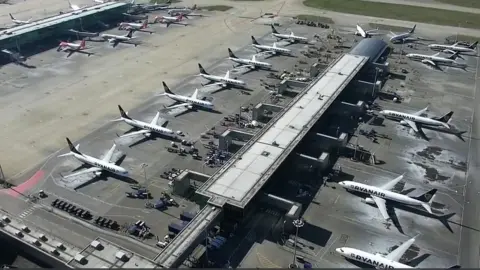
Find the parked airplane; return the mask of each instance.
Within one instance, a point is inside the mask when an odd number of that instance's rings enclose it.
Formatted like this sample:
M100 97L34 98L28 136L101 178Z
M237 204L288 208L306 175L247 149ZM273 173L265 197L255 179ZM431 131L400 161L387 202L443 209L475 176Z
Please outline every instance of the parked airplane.
M9 14L11 19L14 24L18 25L22 25L30 23L32 20L32 18L28 19L30 20L25 21L19 20L14 18L12 14L10 12Z
M163 135L172 136L176 135L172 130L165 127L168 123L166 120L163 125L158 125L157 123L159 119L160 113L159 111L149 124L145 122L133 119L129 115L128 117L128 112L125 112L122 107L118 105L121 117L112 121L116 122L117 121L123 121L131 126L141 130L130 132L119 137L127 137L134 136L142 134L147 137L151 136L152 132Z
M388 118L392 118L401 120L400 124L408 126L412 128L416 133L420 132L422 125L430 126L443 127L450 129L451 128L448 123L453 115L453 111L451 111L445 115L439 118L435 117L431 118L422 116L429 108L427 107L419 111L411 114L390 110L383 110L378 113Z
M164 89L165 93L160 94L164 95L172 99L177 102L180 102L180 104L175 104L171 106L167 107L167 109L172 109L181 107L185 107L191 110L196 106L211 110L214 109L214 104L208 101L201 99L198 98L198 89L194 90L196 91L190 96L191 97L179 95L172 92L166 84L165 82L162 82Z
M101 4L115 1L113 0L93 0L93 2Z
M466 68L467 64L463 63L459 63L455 60L457 57L459 52L455 52L455 53L447 57L443 57L439 56L440 54L441 53L437 53L433 55L428 55L412 53L406 55L406 57L410 59L415 61L419 61L424 64L432 66L439 69L439 65L444 65L461 68Z
M407 41L414 41L420 39L418 38L412 37L412 36L414 33L416 26L415 24L412 29L409 31L404 33L398 34L391 32L392 36L390 39L390 42L394 43L398 42L402 42L403 43Z
M134 30L130 30L126 35L121 35L106 34L102 34L101 36L104 40L108 40L109 43L113 44L113 47L117 46L119 43L124 42L128 42L134 39L133 34ZM136 47L138 45L134 43L133 43Z
M146 30L145 30L148 26L148 20L146 20L142 23L134 23L124 22L120 23L118 30L132 30L144 32L147 32L151 34L154 32Z
M179 9L176 9L178 8L168 10L168 12L167 13L172 16L181 15L190 15L193 11L197 9L197 5L195 3L191 8L187 8L187 7Z
M65 42L64 41L60 42L58 49L57 47L57 52L61 51L64 52L68 52L70 53L66 56L69 57L73 54L73 53L82 51L86 49L87 49L85 40L82 40L80 44L75 43L71 43ZM90 57L91 53L88 52L82 52L89 55Z
M232 61L239 64L244 67L247 67L251 69L262 68L267 69L271 69L272 65L269 63L258 61L257 62L256 57L254 54L251 59L246 59L238 58L238 57L234 55L230 48L228 48L229 58Z
M169 0L167 2L158 4L157 2L153 4L149 4L143 5L144 8L149 11L159 10L166 9L171 5L171 1Z
M73 11L78 11L86 7L88 6L83 6L81 7L75 4L73 4L68 0L67 0L69 4L70 9Z
M253 47L262 51L264 51L271 54L284 54L289 55L291 54L291 50L285 48L277 47L276 43L274 42L272 46L264 45L259 44L253 36L251 36L252 42Z
M369 38L373 36L379 35L383 35L382 34L375 31L379 31L379 29L364 30L361 26L357 24L356 27L357 30L356 31L354 34L357 36L361 36L364 38Z
M100 176L102 173L102 171L106 171L122 176L127 176L129 171L117 165L111 161L113 155L116 148L116 144L113 144L112 148L106 153L102 159L98 159L84 154L79 151L79 143L75 147L68 138L66 138L70 151L69 153L63 154L57 157L74 156L78 160L93 167L91 167L63 177L68 178L88 173L92 173L96 176Z
M27 59L27 58L16 52L11 51L7 49L2 49L1 52L6 54L9 55L10 59L15 62L18 63L22 63L26 61Z
M230 71L227 71L225 77L213 75L207 73L200 63L198 65L200 72L201 73L196 76L200 76L211 81L217 82L214 84L220 85L223 87L227 87L227 85L232 85L242 87L243 87L247 84L244 81L230 78Z
M454 54L458 52L459 53L472 53L476 52L476 48L478 43L478 41L468 46L463 46L458 43L452 44L454 45L436 44L432 44L428 45L429 48L433 50L442 51L446 53L449 53Z
M389 220L390 218L387 209L386 204L386 200L394 201L400 203L416 206L421 206L426 209L430 213L432 213L431 206L434 199L434 196L437 190L433 189L426 193L420 196L416 197L412 197L391 191L395 186L398 183L403 179L403 175L402 175L379 187L369 185L351 181L345 181L339 182L339 185L343 187L348 190L359 192L369 195L371 197L365 199L365 202L369 204L373 204L377 206L384 219Z
M308 39L305 37L297 36L292 32L289 34L281 34L277 31L273 25L271 25L272 33L273 36L279 39L284 39L288 40L292 42L308 42Z
M416 236L405 242L392 251L386 255L379 253L374 254L357 249L348 247L342 247L335 249L337 253L348 259L354 260L359 262L373 266L378 269L388 269L401 268L399 269L416 268L399 262L399 261L404 254L416 240L417 236ZM447 269L459 268L461 267L458 264Z
M186 16L182 14L179 15L174 17L168 16L159 16L155 17L154 23L161 23L166 24L167 28L170 24L177 24L185 26L189 25L186 23L181 23L181 22Z
M86 32L78 31L73 29L69 29L68 32L71 33L72 33L78 36L79 37L89 37L87 38L94 37L98 37L99 35L99 33Z

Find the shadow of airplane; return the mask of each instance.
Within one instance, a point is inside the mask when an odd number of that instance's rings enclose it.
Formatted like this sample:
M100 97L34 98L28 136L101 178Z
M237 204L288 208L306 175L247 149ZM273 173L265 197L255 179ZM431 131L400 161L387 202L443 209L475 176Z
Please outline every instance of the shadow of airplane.
M178 137L173 137L166 135L160 134L153 132L149 134L151 135L149 136L142 135L140 134L135 137L139 137L141 136L143 137L138 140L137 140L129 145L127 146L130 148L143 143L150 140L156 140L159 138L172 141L172 142L176 142L178 143L182 141L182 139ZM131 129L124 133L123 135L125 135L131 132L141 130L138 128L131 128ZM122 138L121 135L116 134L118 138ZM131 136L134 137L136 136Z

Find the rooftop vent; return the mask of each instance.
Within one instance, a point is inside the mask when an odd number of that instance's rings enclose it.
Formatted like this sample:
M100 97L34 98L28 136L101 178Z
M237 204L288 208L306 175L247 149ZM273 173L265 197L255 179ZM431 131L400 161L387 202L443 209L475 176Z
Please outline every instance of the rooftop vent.
M266 151L264 151L260 154L263 156L268 157L270 154L270 152Z

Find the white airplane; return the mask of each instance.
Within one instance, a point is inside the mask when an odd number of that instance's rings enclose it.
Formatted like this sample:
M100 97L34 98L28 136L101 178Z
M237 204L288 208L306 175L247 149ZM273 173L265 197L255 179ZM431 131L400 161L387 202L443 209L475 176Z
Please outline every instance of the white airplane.
M246 59L238 58L238 57L234 55L230 48L228 48L229 58L227 58L236 63L241 64L241 66L247 67L251 69L262 68L267 69L271 69L272 65L269 63L263 62L256 60L256 56L254 54L251 59Z
M198 63L198 65L200 72L201 73L196 76L200 76L211 81L217 82L215 84L219 85L223 87L227 87L229 85L233 85L239 87L243 87L247 84L244 81L230 78L230 71L227 71L225 77L213 75L207 73L200 63Z
M442 126L448 129L452 129L448 123L453 115L453 110L443 116L439 118L435 117L431 118L422 116L429 108L427 107L419 111L411 114L390 110L383 110L378 113L388 118L392 118L401 120L400 124L411 127L415 132L419 132L422 125L431 126L438 126L436 127Z
M126 35L121 35L105 34L101 34L101 38L105 39L103 40L108 40L109 43L113 44L113 47L117 46L120 42L127 42L132 40L136 38L132 36L134 35L133 34L134 30L130 30ZM134 43L135 47L136 46L138 45Z
M167 107L167 109L172 109L181 107L185 107L191 110L192 109L196 106L211 110L214 109L214 104L208 101L201 99L198 98L198 89L195 90L195 91L190 97L186 96L178 95L172 92L166 84L165 82L162 82L164 89L165 93L160 94L160 95L164 95L168 97L177 102L179 102L182 104L179 104Z
M412 197L391 191L395 186L398 183L403 179L403 175L402 175L379 187L372 186L352 181L345 181L339 182L339 185L348 190L360 192L369 195L364 201L366 203L376 205L385 220L389 220L390 218L387 211L386 200L393 201L409 205L417 206L421 206L426 209L430 213L432 213L431 206L435 196L437 189L433 189L417 197Z
M87 49L85 40L82 40L80 44L75 43L71 43L65 42L64 41L60 42L58 49L57 47L57 52L61 51L64 52L68 52L70 53L66 56L69 57L73 54L73 53L82 51L86 49ZM83 52L90 56L92 54L88 52L87 52Z
M171 2L170 0L164 3L160 3L159 5L156 1L154 4L150 4L144 5L144 8L151 11L157 10L168 9L168 8L171 4Z
M262 51L264 51L271 54L285 54L289 55L291 54L291 50L285 48L277 47L276 43L274 42L272 46L264 45L259 44L253 36L251 36L252 42L253 47Z
M131 126L141 130L130 132L119 137L127 137L134 136L142 134L147 137L151 136L153 132L158 134L165 135L173 137L176 134L172 130L165 127L168 123L166 120L162 126L158 125L157 123L159 119L160 113L161 112L157 112L157 113L150 123L145 122L133 119L128 116L128 112L125 112L122 107L118 105L121 117L119 119L111 120L114 122L123 121Z
M113 144L112 148L106 153L102 159L98 159L84 154L79 151L79 144L75 147L68 138L66 138L70 151L70 152L57 157L74 156L78 160L92 167L80 171L63 177L64 178L68 178L88 173L92 173L96 176L100 176L104 170L121 176L126 176L129 174L127 170L117 165L111 161L113 154L116 148L116 144Z
M354 260L359 262L373 266L378 269L392 269L399 268L401 269L414 268L414 267L398 262L404 254L410 247L415 241L418 236L416 236L402 244L388 254L386 255L379 253L374 254L357 249L348 247L342 247L335 249L337 253L348 259ZM458 264L447 269L459 268L461 267Z
M197 9L197 5L195 4L191 7L193 8L189 8L173 9L169 9L167 13L172 16L179 15L188 15L192 13L193 11Z
M429 65L436 68L440 68L439 65L444 65L461 68L466 68L467 64L463 63L459 63L455 60L457 57L459 52L455 52L455 53L447 57L443 57L439 56L440 54L441 53L437 53L433 55L428 55L412 53L407 54L406 57L410 59L415 61L419 61L425 65Z
M146 20L142 23L137 23L121 22L118 29L121 30L142 30L148 27L148 20Z
M380 35L382 35L383 34L376 32L380 30L378 29L364 30L361 26L357 24L356 27L356 31L354 34L357 36L361 36L364 38L369 38L373 36Z
M414 33L416 26L415 24L412 29L406 33L396 34L392 32L391 31L392 37L390 38L390 42L394 43L399 42L403 43L406 41L414 41L420 39L418 38L412 37L412 36Z
M446 53L449 53L454 54L458 52L459 53L472 53L476 52L476 48L478 43L478 41L468 46L461 46L458 42L452 45L438 44L432 44L428 45L429 48L433 50L442 51Z
M33 18L28 19L30 20L24 21L16 19L15 19L11 13L9 13L11 19L14 24L18 25L22 25L27 24L31 22Z
M11 51L7 49L2 49L0 52L7 54L10 56L11 60L17 63L22 63L26 61L27 59L27 58L23 56L16 52Z
M168 16L159 16L155 17L154 23L161 23L166 24L167 28L170 24L177 24L185 26L189 25L186 23L181 23L186 16L182 14L179 15L174 17Z
M73 11L78 11L86 7L88 6L83 6L81 7L75 4L73 4L68 0L67 0L69 4L70 9Z
M297 36L292 32L289 34L281 34L277 31L273 25L271 25L272 33L273 36L279 39L284 39L288 40L292 42L308 42L308 39L305 37Z

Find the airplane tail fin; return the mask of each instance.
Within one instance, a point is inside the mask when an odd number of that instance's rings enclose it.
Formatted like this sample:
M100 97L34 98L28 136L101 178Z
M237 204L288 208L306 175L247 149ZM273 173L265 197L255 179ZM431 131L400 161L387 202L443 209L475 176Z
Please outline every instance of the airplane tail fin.
M197 9L197 5L195 4L194 4L191 9L194 10L196 10Z
M15 19L11 13L9 13L10 18L13 20L15 20Z
M431 203L432 200L434 196L437 191L437 189L433 189L415 198L417 200L426 203Z
M144 23L143 23L141 28L144 29L148 27L148 20L145 20Z
M163 86L165 93L166 93L170 94L175 95L169 88L166 84L166 83L162 81Z
M237 58L231 50L232 49L228 48L229 57L233 58Z
M413 34L416 28L416 23L410 31L410 33L412 33Z
M252 42L253 44L258 45L259 45L259 44L255 38L253 37L255 36L251 36Z
M86 43L85 39L82 39L81 43L80 44L80 49L84 49L86 47Z
M122 118L129 119L131 119L128 115L119 104L118 106L119 110Z
M450 111L450 112L443 116L439 118L434 119L436 120L444 123L448 123L450 120L454 112L452 111Z
M272 33L278 34L278 32L273 25L271 25Z
M205 70L200 63L198 63L199 71L200 69L200 74L208 75L208 74Z
M475 42L468 47L471 49L475 49L477 47L478 41Z
M78 145L75 147L72 143L68 137L66 138L70 151L70 152L78 154L82 155L81 154L79 151L79 145Z
M134 30L130 30L126 36L126 37L131 38L132 38Z
M454 53L447 58L449 59L453 59L454 60L459 56L459 52L458 51Z

